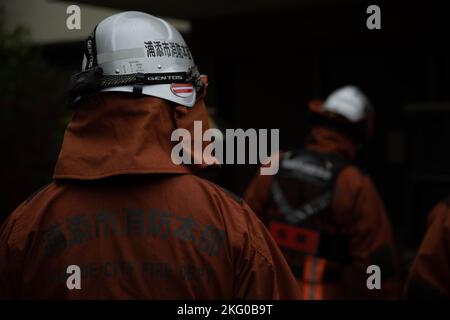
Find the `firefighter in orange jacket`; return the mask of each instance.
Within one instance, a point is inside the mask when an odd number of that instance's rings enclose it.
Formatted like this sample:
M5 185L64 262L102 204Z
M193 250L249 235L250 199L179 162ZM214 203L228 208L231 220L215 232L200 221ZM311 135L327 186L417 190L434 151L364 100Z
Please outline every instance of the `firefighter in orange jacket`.
M112 16L100 22L86 43L83 71L73 77L70 88L70 97L76 111L66 130L62 147L54 173L54 181L21 205L12 213L0 230L0 298L50 299L298 299L300 291L286 261L265 227L245 203L213 184L194 175L207 164L175 164L170 155L174 145L170 137L176 128L194 134L193 121L201 121L206 131L208 121L204 101L206 78L198 74L191 55L181 35L166 21L141 12L124 12ZM184 150L192 159L197 156L188 145ZM80 279L72 278L78 270Z
M450 203L448 199L438 204L431 212L428 218L428 229L421 245L413 263L405 290L406 298L411 299L450 299Z
M277 241L301 286L304 299L318 300L324 299L397 298L399 290L398 269L391 226L381 199L370 177L363 173L352 163L357 155L357 145L371 135L373 120L373 110L364 94L357 87L347 86L333 92L324 102L314 101L309 105L312 117L310 130L304 148L289 151L281 155L279 172L274 176L256 176L246 191L245 199L268 227L273 237ZM367 269L371 265L378 265L381 270L382 290L369 290L366 283L368 278Z

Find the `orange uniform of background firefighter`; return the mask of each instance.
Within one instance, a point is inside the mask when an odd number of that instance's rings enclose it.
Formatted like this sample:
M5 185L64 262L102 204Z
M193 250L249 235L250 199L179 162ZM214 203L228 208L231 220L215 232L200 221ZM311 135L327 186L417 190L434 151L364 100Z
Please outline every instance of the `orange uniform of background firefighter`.
M428 217L428 229L412 265L405 290L404 294L405 298L412 299L450 299L450 250L449 246L450 240L450 211L449 198L435 206Z
M302 288L303 298L308 299L358 299L363 298L394 299L399 297L400 289L399 268L391 226L382 201L370 177L353 164L357 155L357 146L354 134L370 135L371 121L368 114L353 123L348 119L338 115L345 114L345 106L352 108L352 102L359 102L351 86L337 91L325 103L313 102L310 107L314 113L313 123L306 139L303 151L308 156L314 158L324 157L324 170L328 166L339 167L330 189L321 192L331 192L329 201L324 208L320 208L304 219L293 223L286 218L298 208L303 211L314 210L314 205L319 206L321 193L312 196L316 184L307 182L308 177L302 176L294 177L295 169L290 177L283 176L283 160L280 161L281 170L277 176L256 176L245 193L245 199L269 228L285 254ZM368 276L366 270L369 265L378 265L382 273L382 290L369 290L366 284ZM285 160L295 163L297 150L281 155ZM364 132L346 132L359 125ZM284 195L286 204L275 200ZM332 112L324 110L331 101ZM302 203L302 197L306 202L312 199L311 203ZM333 110L333 103L338 105Z

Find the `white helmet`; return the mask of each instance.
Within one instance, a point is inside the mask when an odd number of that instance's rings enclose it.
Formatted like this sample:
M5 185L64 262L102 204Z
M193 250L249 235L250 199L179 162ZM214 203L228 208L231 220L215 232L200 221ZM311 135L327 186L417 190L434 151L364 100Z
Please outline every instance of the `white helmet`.
M130 11L113 15L100 22L86 41L85 50L81 72L72 78L70 86L70 94L73 104L82 97L100 91L110 91L131 92L158 97L190 108L196 103L197 91L201 85L200 76L196 67L189 49L180 33L171 25L164 20L142 12Z
M324 102L319 100L312 100L309 105L309 110L318 115L323 119L327 119L336 124L340 123L345 125L347 129L341 128L342 129L351 131L353 135L359 136L363 135L366 139L370 140L372 138L374 131L374 110L368 99L360 89L354 86L346 86L336 90L330 94ZM349 123L353 129L347 127Z
M354 123L361 121L367 118L368 116L373 110L368 99L360 89L354 86L346 86L336 90L327 97L322 107L322 111L329 112L339 115Z

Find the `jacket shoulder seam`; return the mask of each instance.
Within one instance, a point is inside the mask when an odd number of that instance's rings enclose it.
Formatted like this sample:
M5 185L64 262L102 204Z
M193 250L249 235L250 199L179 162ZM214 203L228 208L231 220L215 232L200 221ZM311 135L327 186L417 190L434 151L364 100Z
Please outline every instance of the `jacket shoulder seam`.
M51 185L52 185L53 181L42 186L32 193L25 201L25 203L28 203L33 199L39 194L44 191Z
M244 199L228 189L221 186L209 180L204 179L199 177L196 177L202 180L206 181L206 183L210 184L215 187L219 189L222 192L229 198L230 198L235 202L236 202L242 207L244 203Z

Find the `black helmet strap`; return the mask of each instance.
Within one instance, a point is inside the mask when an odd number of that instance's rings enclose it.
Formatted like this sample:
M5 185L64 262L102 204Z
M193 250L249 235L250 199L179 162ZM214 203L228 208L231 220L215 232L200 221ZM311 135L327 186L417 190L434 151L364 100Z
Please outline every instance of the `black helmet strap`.
M187 72L157 73L139 73L123 75L103 75L103 68L96 66L92 68L78 73L72 76L69 83L69 93L70 105L73 107L81 98L85 97L105 88L121 86L133 85L133 92L137 94L141 94L144 85L170 84L175 83L192 83L196 88L199 84L198 77L200 76L196 68L193 68Z

